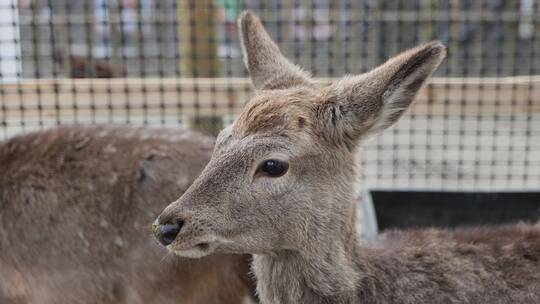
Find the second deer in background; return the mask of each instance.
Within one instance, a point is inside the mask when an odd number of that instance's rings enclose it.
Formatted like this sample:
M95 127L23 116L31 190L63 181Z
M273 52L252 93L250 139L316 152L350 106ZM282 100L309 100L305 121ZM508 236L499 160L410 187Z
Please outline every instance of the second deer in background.
M155 241L151 236L149 224L166 204L187 189L209 159L213 147L212 140L195 132L150 128L111 126L67 126L57 129L15 137L0 146L0 303L42 304L107 303L121 304L156 303L239 303L253 296L252 280L249 276L249 255L217 255L196 261L184 259L156 249Z

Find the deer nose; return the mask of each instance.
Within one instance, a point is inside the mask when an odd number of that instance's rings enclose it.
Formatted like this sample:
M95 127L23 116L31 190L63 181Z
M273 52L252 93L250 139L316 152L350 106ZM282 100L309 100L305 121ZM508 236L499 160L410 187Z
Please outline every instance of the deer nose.
M152 225L152 230L154 235L159 242L165 246L169 245L173 242L180 231L183 223L182 221L172 222L160 223L158 218Z

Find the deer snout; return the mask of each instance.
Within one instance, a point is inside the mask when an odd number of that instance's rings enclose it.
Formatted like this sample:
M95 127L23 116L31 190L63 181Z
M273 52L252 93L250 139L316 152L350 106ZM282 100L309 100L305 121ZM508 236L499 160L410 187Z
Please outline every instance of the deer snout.
M183 221L179 220L175 221L161 221L159 217L152 225L152 230L154 235L159 242L165 246L169 245L175 240L183 225Z

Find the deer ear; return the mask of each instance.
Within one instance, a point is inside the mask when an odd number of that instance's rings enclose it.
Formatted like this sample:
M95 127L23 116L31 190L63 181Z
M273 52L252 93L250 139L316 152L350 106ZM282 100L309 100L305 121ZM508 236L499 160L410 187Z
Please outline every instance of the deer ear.
M323 134L330 139L344 143L349 147L355 147L359 139L367 134L379 132L395 123L406 110L423 84L439 65L446 55L446 48L440 41L434 41L404 52L390 59L382 65L365 74L344 78L331 84L327 89L320 105L317 106L317 114L323 126Z
M258 17L252 11L244 11L239 17L238 24L240 40L244 57L244 62L249 72L252 82L256 89L282 89L298 85L310 83L310 76L285 58L277 46L272 40Z

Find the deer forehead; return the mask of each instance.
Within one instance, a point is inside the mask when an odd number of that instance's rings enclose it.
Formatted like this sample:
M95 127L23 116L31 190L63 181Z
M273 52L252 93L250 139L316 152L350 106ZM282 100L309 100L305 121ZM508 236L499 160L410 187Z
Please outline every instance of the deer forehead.
M301 89L275 90L258 92L247 104L233 126L233 133L242 137L254 134L265 133L271 133L288 136L293 136L313 125L314 121L314 109L316 105L321 103L321 93L312 89Z

